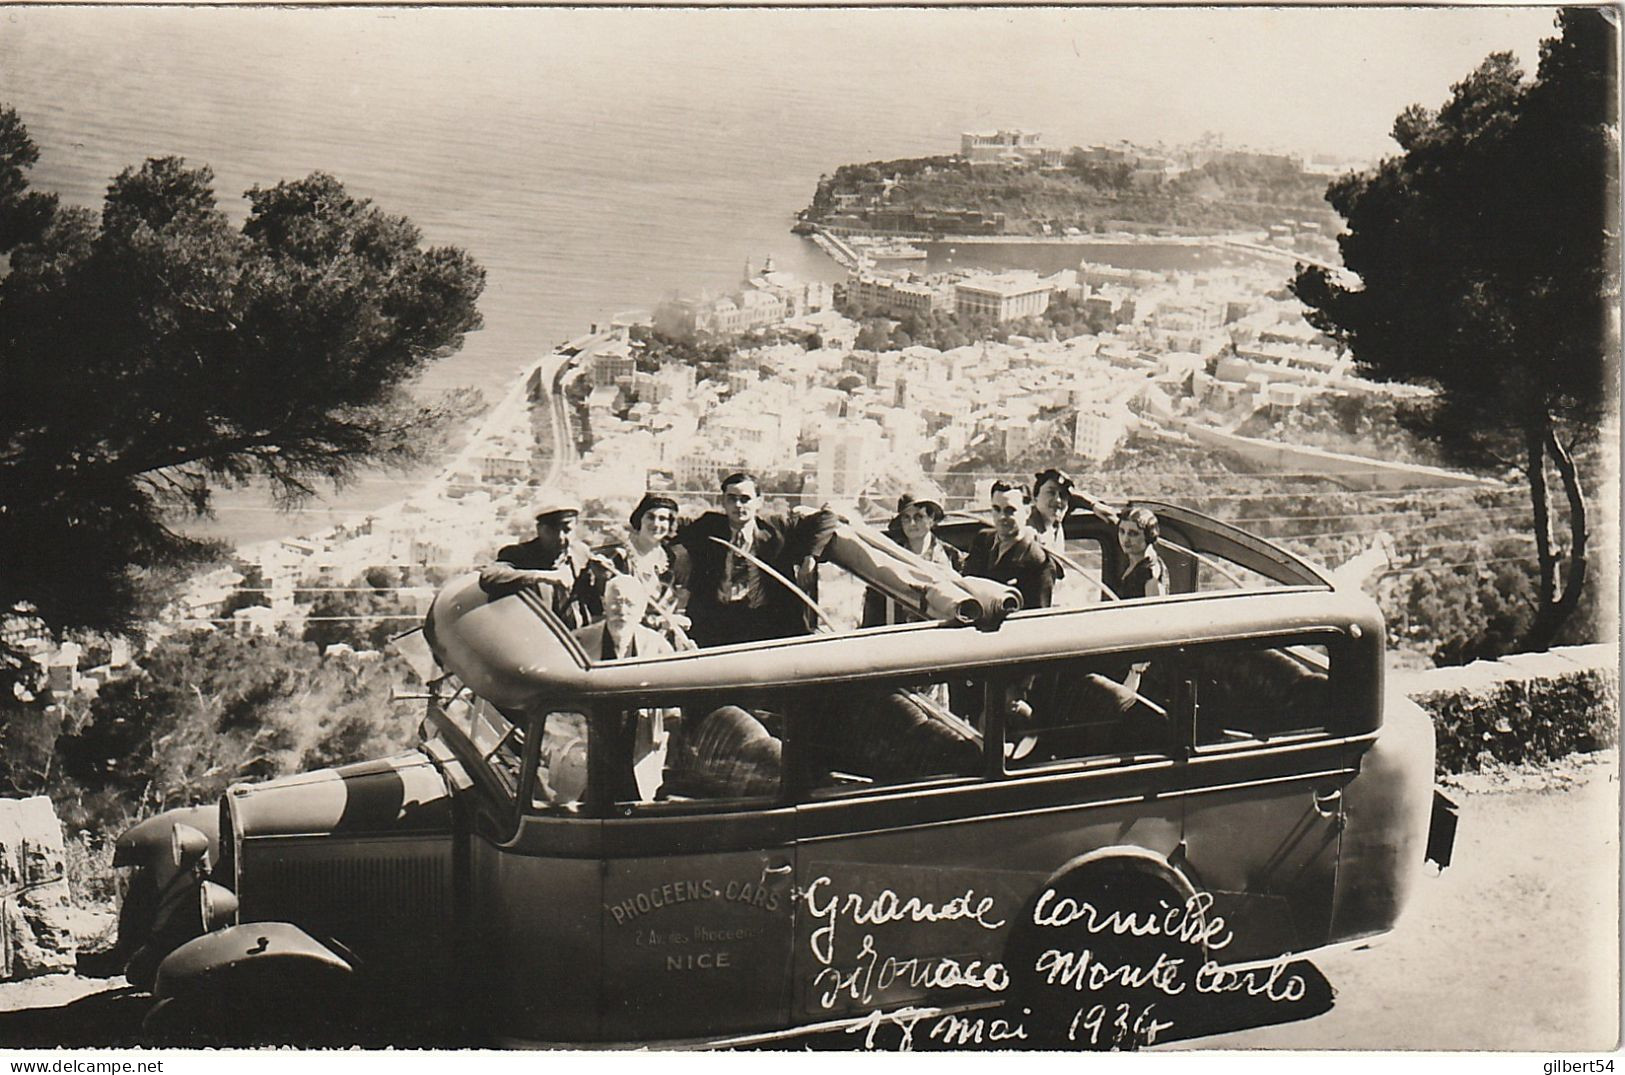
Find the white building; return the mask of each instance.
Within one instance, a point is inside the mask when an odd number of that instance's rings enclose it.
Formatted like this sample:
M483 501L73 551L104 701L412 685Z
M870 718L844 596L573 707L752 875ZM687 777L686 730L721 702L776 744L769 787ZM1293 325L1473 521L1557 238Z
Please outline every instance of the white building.
M1013 165L1030 164L1042 167L1059 168L1063 163L1062 149L1044 144L1041 132L1015 128L976 132L961 132L961 156L974 166L983 165Z
M1080 408L1076 416L1073 450L1077 454L1099 462L1109 457L1124 437L1132 420L1130 412L1123 404L1096 404Z
M1054 290L1052 283L1031 272L1009 272L998 274L982 274L954 283L955 309L959 314L991 316L1000 323L1022 317L1042 314L1047 310Z
M842 422L827 429L819 436L817 478L820 497L833 503L855 503L867 482L873 475L881 457L881 430L871 422Z

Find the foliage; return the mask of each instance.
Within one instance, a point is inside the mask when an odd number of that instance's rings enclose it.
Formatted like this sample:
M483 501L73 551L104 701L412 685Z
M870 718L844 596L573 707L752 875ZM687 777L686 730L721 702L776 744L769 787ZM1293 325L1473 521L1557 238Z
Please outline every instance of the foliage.
M1295 162L1286 157L1251 153L1230 153L1222 156L1175 177L1169 182L1169 194L1177 198L1241 201L1283 206L1312 206L1320 193L1320 178L1303 172Z
M8 106L0 105L0 254L8 253L20 244L36 241L56 212L58 199L54 194L28 191L26 173L38 161L38 150L29 137L26 128L17 112Z
M229 621L235 612L244 608L270 605L267 582L260 565L244 563L237 566L244 579L238 586L224 601L218 614L218 618Z
M421 619L399 591L404 581L392 568L374 567L355 579L319 594L309 606L303 640L322 648L335 644L346 644L357 650L383 650L391 638L413 628Z
M1260 407L1233 430L1240 435L1361 455L1381 460L1433 465L1440 463L1432 444L1417 437L1403 426L1398 418L1399 404L1385 396L1325 394L1311 397L1289 407Z
M633 326L629 331L629 338L639 346L636 362L640 371L654 372L668 363L678 363L695 367L697 380L727 381L727 362L736 352L737 348L734 342L708 339L695 341L682 340L664 335L649 327Z
M1514 652L1527 631L1535 611L1535 584L1531 566L1522 562L1424 567L1409 576L1409 585L1401 588L1404 604L1398 611L1398 621L1412 626L1411 639L1429 648L1432 659L1439 665L1459 665L1482 659L1492 659Z
M855 343L856 349L877 351L900 350L914 344L944 351L983 341L1006 342L1015 335L1039 339L1065 339L1107 331L1115 327L1111 314L1090 310L1061 293L1054 294L1044 314L1001 323L984 314L967 314L951 309L904 312L896 315L848 299L841 306L841 312L861 324Z
M1585 497L1572 452L1592 439L1615 397L1617 332L1609 316L1618 299L1616 31L1607 12L1572 7L1557 13L1561 36L1543 42L1538 77L1527 84L1510 53L1495 53L1458 85L1437 113L1415 105L1397 117L1393 135L1404 152L1366 173L1348 175L1331 184L1326 197L1348 223L1339 243L1356 283L1313 267L1300 270L1292 289L1310 308L1310 322L1350 346L1364 374L1377 379L1430 384L1439 392L1407 415L1409 424L1462 466L1521 467L1529 483L1540 574L1537 612L1527 640L1531 649L1547 646L1578 603L1587 573ZM1560 590L1547 487L1547 467L1556 467L1566 496L1569 531L1567 578Z
M146 659L143 670L104 686L82 717L65 722L56 746L63 776L50 790L66 826L113 832L131 819L173 806L210 801L234 781L264 779L394 751L410 741L416 725L407 704L390 702L391 686L411 681L412 672L398 659L354 655L323 658L312 645L274 637L239 637L219 632L194 632L165 639Z
M1137 183L1132 161L1094 162L1084 150L1073 147L1062 170L1039 170L1029 166L986 165L973 168L960 158L922 158L843 165L831 176L821 177L805 218L819 221L837 211L836 194L859 195L878 200L888 209L1004 213L1008 233L1037 234L1042 223L1055 228L1076 227L1084 231L1135 224L1143 228L1188 231L1229 231L1263 228L1283 218L1333 220L1319 199L1319 178L1302 173L1290 160L1235 153L1163 183ZM869 208L858 208L858 215L867 217ZM886 180L897 179L888 190Z
M83 209L55 207L33 232L15 222L49 202L27 194L24 173L35 153L13 112L0 112L0 213L18 240L0 288L0 430L0 612L29 608L51 628L127 629L142 616L155 573L190 565L213 551L168 529L171 512L206 513L214 487L261 479L283 503L295 503L322 482L342 483L364 466L411 464L436 448L432 432L467 409L463 398L414 403L405 387L426 365L456 349L481 322L475 304L484 284L483 270L458 248L424 247L416 226L348 193L336 179L322 174L247 191L247 222L235 230L216 204L211 171L172 157L153 159L114 178L99 217Z
M1437 744L1437 773L1476 771L1491 763L1514 764L1552 760L1574 752L1599 750L1617 744L1619 687L1618 672L1611 667L1577 668L1571 665L1544 670L1538 675L1501 677L1492 670L1477 682L1411 695L1432 716Z

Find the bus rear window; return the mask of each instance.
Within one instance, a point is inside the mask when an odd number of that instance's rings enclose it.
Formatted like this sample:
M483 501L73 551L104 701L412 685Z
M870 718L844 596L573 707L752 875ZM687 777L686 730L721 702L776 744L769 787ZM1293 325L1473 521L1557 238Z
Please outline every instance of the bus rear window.
M1196 745L1265 741L1287 735L1334 730L1339 723L1339 708L1332 685L1333 648L1325 644L1258 645L1193 647L1186 660L1187 675L1195 686L1197 706Z

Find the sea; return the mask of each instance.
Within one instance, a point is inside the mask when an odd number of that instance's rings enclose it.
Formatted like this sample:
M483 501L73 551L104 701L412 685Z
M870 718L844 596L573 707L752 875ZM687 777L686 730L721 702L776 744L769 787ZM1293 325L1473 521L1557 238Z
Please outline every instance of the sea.
M806 279L840 280L843 270L790 227L823 173L849 162L956 152L961 131L1028 126L1058 145L1091 144L1154 129L1174 141L1202 135L1209 85L1193 96L1150 92L1134 57L1155 57L1160 78L1219 79L1237 66L1227 50L1258 57L1283 30L1301 53L1330 36L1335 55L1358 53L1359 17L1328 12L1292 31L1293 13L1023 9L794 9L57 7L0 5L0 102L17 108L41 152L30 181L73 204L98 207L111 177L151 156L176 155L212 169L221 208L240 221L247 189L323 170L386 210L411 217L429 243L462 246L487 268L483 328L421 378L420 393L470 385L494 403L527 364L595 324L677 294L721 293L766 259ZM215 519L188 529L237 543L317 530L339 517L402 498L424 474L374 474L292 515L274 510L257 489L222 494ZM1074 267L1080 257L1143 269L1200 267L1200 248L1142 245L978 247L933 247L932 265ZM1449 19L1447 70L1466 72L1492 47L1523 47L1527 56L1550 20L1467 12ZM1377 16L1384 57L1427 34L1418 11ZM1355 145L1376 146L1398 109L1381 100L1369 120L1344 116ZM1322 71L1331 60L1294 59ZM1247 108L1238 82L1231 107Z

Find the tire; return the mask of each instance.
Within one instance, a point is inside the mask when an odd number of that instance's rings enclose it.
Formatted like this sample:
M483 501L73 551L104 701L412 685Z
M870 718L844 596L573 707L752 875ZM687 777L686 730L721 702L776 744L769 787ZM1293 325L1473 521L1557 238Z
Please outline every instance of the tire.
M1193 979L1204 958L1201 942L1160 933L1163 924L1180 922L1169 913L1186 906L1190 888L1168 869L1142 857L1104 857L1078 866L1044 884L1026 906L1006 948L1006 965L1011 977L1010 1015L1022 1019L1033 1047L1072 1050L1131 1050L1156 1042L1159 1023L1178 1022L1176 1012L1189 1002ZM1136 929L1154 921L1156 932L1138 933Z

